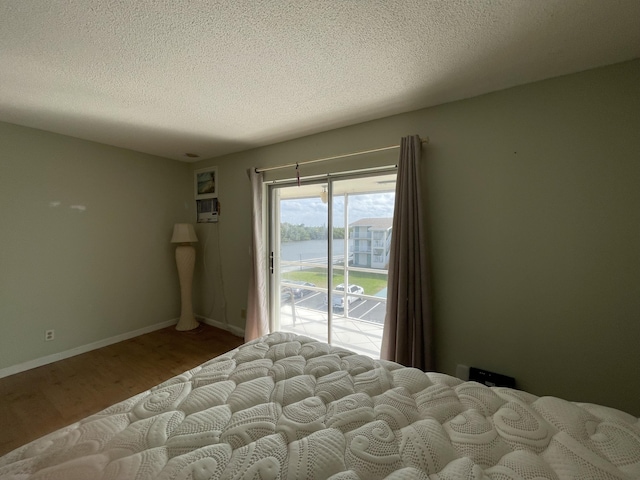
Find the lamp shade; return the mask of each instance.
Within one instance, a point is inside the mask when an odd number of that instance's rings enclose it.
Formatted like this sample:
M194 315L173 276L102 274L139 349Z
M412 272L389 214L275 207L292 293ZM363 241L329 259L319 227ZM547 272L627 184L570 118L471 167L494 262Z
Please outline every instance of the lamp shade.
M174 225L173 235L170 243L186 243L197 242L198 240L196 235L192 224L184 223L179 223Z
M328 193L325 186L323 186L320 194L320 198L323 204L326 204L328 200Z

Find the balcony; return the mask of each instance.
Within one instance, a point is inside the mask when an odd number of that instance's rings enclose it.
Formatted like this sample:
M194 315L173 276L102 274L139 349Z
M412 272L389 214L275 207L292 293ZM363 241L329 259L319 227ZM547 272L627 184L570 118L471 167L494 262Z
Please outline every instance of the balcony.
M351 307L352 314L347 317L340 313L334 312L332 318L332 345L350 350L356 353L368 356L375 359L379 358L381 345L383 326L382 324L355 318L358 306L356 301ZM328 312L295 306L295 323L291 305L281 306L280 317L280 326L279 330L307 336L323 342L328 342ZM380 305L383 312L386 307L386 302L381 300Z
M371 237L370 233L365 232L361 233L353 232L349 235L349 240L366 240L370 241Z

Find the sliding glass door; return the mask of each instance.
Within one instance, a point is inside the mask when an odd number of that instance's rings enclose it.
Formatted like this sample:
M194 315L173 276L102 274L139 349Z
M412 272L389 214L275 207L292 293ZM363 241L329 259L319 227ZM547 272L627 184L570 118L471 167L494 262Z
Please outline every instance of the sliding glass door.
M302 334L377 358L379 353L386 303L387 273L394 204L395 173L332 177L296 184L278 184L270 186L271 304L271 310L277 329Z

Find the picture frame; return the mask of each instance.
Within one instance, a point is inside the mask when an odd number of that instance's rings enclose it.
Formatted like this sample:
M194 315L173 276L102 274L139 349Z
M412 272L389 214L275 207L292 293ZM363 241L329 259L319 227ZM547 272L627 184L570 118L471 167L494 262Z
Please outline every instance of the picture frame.
M218 198L218 178L217 167L208 167L194 171L194 191L196 200L200 200L214 198Z

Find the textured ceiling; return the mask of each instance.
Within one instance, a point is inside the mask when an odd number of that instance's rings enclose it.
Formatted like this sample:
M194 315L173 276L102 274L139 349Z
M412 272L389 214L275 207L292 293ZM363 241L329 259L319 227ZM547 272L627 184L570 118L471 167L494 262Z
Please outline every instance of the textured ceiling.
M160 1L156 0L0 0L0 120L186 161L185 152L193 152L205 158L242 150L564 74L640 57L640 0L351 0Z

